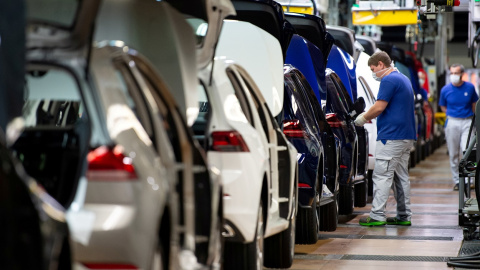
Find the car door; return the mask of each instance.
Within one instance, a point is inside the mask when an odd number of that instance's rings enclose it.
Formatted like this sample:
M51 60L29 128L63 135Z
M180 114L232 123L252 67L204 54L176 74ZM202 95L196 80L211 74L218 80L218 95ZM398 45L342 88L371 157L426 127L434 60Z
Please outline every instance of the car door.
M291 163L292 161L287 144L287 140L284 136L278 124L272 115L266 103L259 97L260 93L255 90L256 85L248 74L243 68L236 66L238 76L243 81L244 87L253 102L262 122L262 126L267 136L268 143L270 150L270 164L272 169L271 184L271 192L272 200L275 206L279 207L279 216L283 218L288 218L291 213L290 204L289 204L292 191L292 178L294 180Z
M221 209L221 186L217 179L211 178L206 163L205 154L198 142L193 139L193 134L183 118L180 111L166 85L146 60L132 52L129 57L135 62L134 67L129 63L134 75L139 83L143 84L143 94L148 102L153 116L162 119L162 126L156 128L164 128L173 147L177 163L176 167L179 175L180 204L182 208L183 216L180 220L186 228L185 246L190 246L191 239L186 236L194 235L196 256L198 260L205 264L209 264L219 259L212 249L219 248L222 216Z

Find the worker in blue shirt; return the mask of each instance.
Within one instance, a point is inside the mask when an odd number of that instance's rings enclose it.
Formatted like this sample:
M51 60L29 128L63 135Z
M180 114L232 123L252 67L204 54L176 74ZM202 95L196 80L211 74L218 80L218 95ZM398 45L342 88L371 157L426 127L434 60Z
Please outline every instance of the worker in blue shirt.
M359 224L365 226L379 226L387 224L411 226L410 187L408 168L410 153L416 139L414 112L414 92L410 80L391 66L391 60L387 53L381 51L373 54L369 59L368 64L373 73L374 79L381 81L376 103L368 111L359 115L354 122L358 126L362 126L372 119L377 117L377 127L376 160L372 178L374 190L372 205L369 217L360 218ZM386 217L385 208L393 183L394 195L397 202L397 217Z
M454 190L458 190L459 176L459 161L466 146L469 130L475 110L475 105L478 99L477 93L473 84L462 80L462 76L464 73L464 66L460 64L453 64L450 68L450 82L441 89L439 105L448 118L445 124L445 134L450 161L451 170L454 183Z

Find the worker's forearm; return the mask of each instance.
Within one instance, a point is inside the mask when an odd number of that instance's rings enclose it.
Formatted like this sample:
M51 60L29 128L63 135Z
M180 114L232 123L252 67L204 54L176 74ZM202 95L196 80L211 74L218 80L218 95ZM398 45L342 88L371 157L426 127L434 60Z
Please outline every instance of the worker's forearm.
M444 106L440 106L440 107L443 113L444 111L446 114L447 108Z
M365 113L364 118L368 120L371 120L375 118L381 114L384 111L385 107L381 106L377 103L376 103Z

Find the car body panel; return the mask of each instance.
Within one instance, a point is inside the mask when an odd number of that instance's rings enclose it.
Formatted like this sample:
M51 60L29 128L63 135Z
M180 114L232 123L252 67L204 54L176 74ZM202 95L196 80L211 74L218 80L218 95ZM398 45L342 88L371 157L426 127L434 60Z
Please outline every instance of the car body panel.
M366 110L372 106L376 101L376 95L373 93L378 93L380 83L372 78L370 69L368 66L368 62L369 56L365 53L362 52L359 57L357 64L356 70L357 78L358 96L364 98L366 105ZM367 129L369 137L369 170L373 170L375 165L375 152L377 137L376 118L371 120L371 123L367 123L363 126Z
M231 82L227 76L227 71L232 63L228 63L223 59L217 58L214 63L213 80L211 84L204 83L209 105L209 121L205 130L201 130L205 135L208 163L218 171L219 178L223 185L224 219L235 224L241 236L242 241L252 242L255 234L256 221L261 193L262 181L268 174L270 167L268 160L268 150L265 146L266 139L264 134L253 127L248 121L243 112ZM217 131L232 131L237 131L242 137L248 147L249 152L237 152L233 153L227 152L211 151L211 133ZM208 82L211 73L208 69L199 73L200 81ZM259 191L245 193L245 189ZM243 219L237 219L237 215L241 215Z
M321 132L314 115L309 101L299 79L299 74L295 72L292 66L285 66L285 78L286 84L285 89L284 110L284 121L298 121L302 126L303 136L287 137L303 158L298 162L299 178L299 184L304 184L299 190L299 202L300 206L311 206L317 194L315 188L319 185L323 186L323 172L324 164L320 164L323 160L323 146L321 140Z
M338 88L341 81L339 77L331 70L327 69L326 73L327 81L327 94L326 107L327 120L331 114L336 114L336 118L340 121L334 126L331 125L335 135L342 141L341 148L339 178L339 185L347 185L353 183L353 178L355 175L355 169L352 165L356 164L355 159L358 154L354 152L357 139L355 128L352 120L349 116L342 99L344 99L343 95Z

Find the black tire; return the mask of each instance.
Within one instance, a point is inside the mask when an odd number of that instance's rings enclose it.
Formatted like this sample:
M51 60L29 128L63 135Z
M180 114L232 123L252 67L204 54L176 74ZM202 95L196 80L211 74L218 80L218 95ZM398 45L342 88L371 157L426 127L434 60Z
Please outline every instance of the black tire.
M294 252L295 242L295 224L296 226L295 214L289 223L289 227L285 230L275 235L265 239L264 266L270 268L290 268L293 263Z
M367 203L368 191L367 183L367 179L363 179L365 180L361 182L354 185L354 206L357 207L365 207Z
M224 269L241 270L263 270L263 239L264 231L263 210L262 201L260 203L257 220L256 233L253 242L249 243L225 242L224 257Z
M338 201L339 207L339 214L342 215L349 215L353 213L354 207L354 190L353 185L349 184L350 185L340 185L339 192L339 203Z
M317 215L316 204L314 201L311 208L299 208L296 221L296 228L295 232L296 236L295 242L298 244L315 244L318 239L318 230L319 226L318 225L319 219Z
M337 229L338 221L338 200L337 197L334 201L328 204L321 206L319 210L320 222L320 231L324 231L331 232L336 230Z

